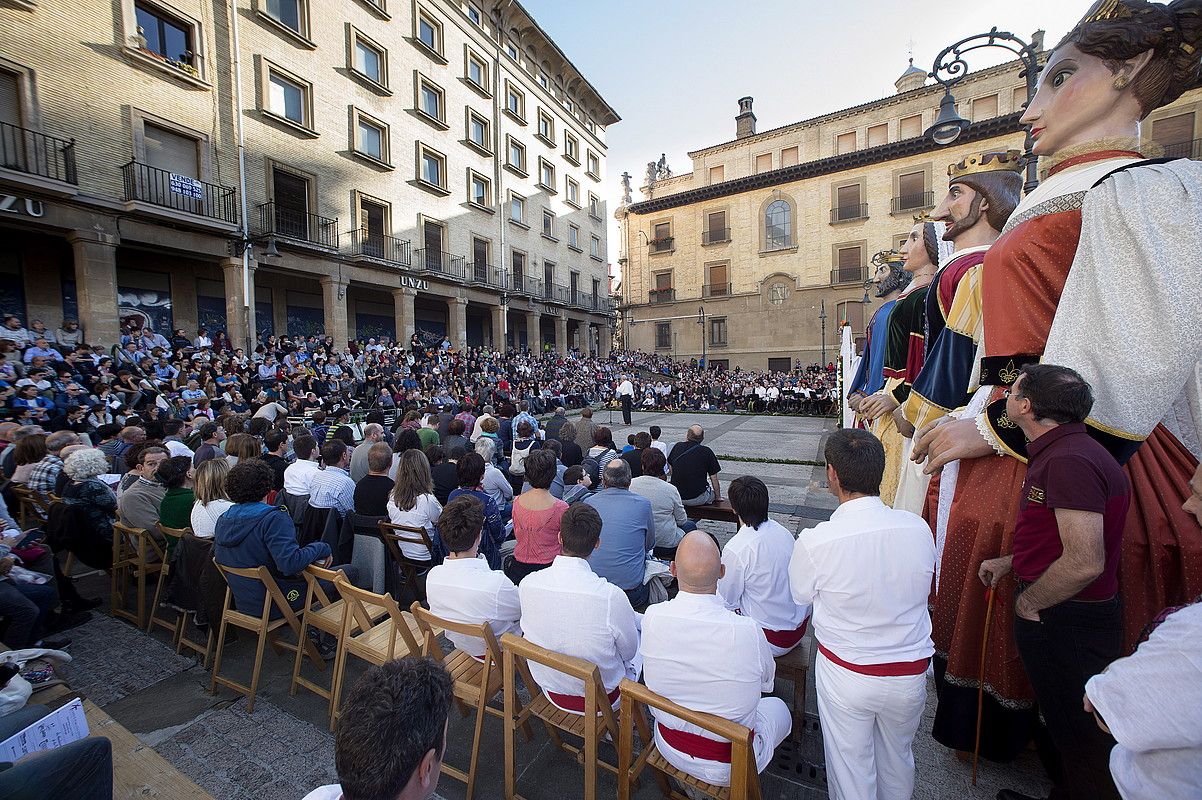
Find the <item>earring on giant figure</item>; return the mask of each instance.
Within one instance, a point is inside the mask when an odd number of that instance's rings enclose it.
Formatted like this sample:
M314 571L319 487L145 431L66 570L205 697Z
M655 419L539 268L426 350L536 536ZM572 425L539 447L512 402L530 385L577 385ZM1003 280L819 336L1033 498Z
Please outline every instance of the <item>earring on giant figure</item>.
M1124 75L1116 77L1113 83L1115 90L1122 91L1130 84L1130 79Z

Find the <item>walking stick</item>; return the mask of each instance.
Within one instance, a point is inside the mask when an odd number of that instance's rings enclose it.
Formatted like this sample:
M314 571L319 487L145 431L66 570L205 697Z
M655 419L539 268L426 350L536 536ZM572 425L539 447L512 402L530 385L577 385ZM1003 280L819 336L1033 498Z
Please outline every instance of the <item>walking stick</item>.
M980 661L979 672L976 725L971 777L972 785L976 787L978 766L980 751L984 687L984 677L988 643L993 611L994 587L990 586L986 591L986 614Z

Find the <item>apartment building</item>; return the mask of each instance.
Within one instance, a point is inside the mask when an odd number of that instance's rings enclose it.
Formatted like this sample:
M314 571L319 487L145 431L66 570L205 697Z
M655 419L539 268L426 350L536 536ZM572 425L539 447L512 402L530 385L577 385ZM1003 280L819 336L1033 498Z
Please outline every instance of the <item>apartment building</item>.
M971 73L955 89L959 114L973 123L952 146L939 147L923 134L936 118L944 90L911 62L895 83L896 95L762 132L756 132L752 97L740 98L734 139L691 152L692 171L642 186L642 200L617 208L621 240L623 338L633 347L672 354L681 359L706 357L712 366L785 370L798 361L834 360L841 326L847 322L862 345L865 325L879 302L867 283L873 254L898 247L910 230L915 216L932 210L947 191L947 166L977 152L1023 147L1024 131L1018 123L1027 94L1019 63L1013 62ZM1192 89L1174 103L1153 113L1142 131L1170 155L1202 157L1198 118L1202 109L1202 89Z
M22 0L0 7L0 237L0 305L26 319L78 316L91 341L112 341L124 318L137 317L157 328L225 329L236 343L266 334L329 332L337 340L385 336L405 340L416 330L464 345L486 344L608 350L612 314L607 287L605 212L599 188L605 176L605 129L621 119L518 2L510 0L236 0L224 5L192 0L120 0L110 3Z

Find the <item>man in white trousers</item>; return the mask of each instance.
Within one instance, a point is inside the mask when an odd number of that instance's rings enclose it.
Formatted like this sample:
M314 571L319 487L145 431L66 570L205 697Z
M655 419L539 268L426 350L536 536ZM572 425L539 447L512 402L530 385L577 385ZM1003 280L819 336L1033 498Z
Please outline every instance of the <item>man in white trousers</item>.
M757 770L762 772L770 762L776 748L791 731L791 713L781 698L760 696L773 690L775 663L768 643L757 621L728 610L716 589L723 572L718 545L710 534L700 530L687 533L679 544L671 568L680 588L675 599L650 606L644 616L641 647L645 683L652 691L687 708L727 719L754 730L753 747ZM716 739L708 732L666 713L655 712L654 740L667 762L693 776L716 785L729 786L732 750L730 741Z
M841 503L829 520L799 534L790 562L789 575L794 602L813 605L812 624L819 651L816 662L816 685L819 716L822 727L829 794L833 800L908 800L913 793L915 772L911 746L925 706L927 668L934 650L927 604L934 572L935 553L931 529L918 515L886 507L878 496L886 458L881 443L867 430L843 429L829 436L825 448L829 488Z

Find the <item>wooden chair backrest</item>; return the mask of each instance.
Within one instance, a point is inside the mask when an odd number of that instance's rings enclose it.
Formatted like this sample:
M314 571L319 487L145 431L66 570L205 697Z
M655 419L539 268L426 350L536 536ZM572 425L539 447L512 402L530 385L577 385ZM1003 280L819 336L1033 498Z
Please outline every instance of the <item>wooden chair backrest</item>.
M488 622L475 624L458 622L443 618L422 607L419 602L414 602L409 610L416 619L424 637L424 652L441 661L446 657L438 643L434 628L441 628L446 631L479 638L485 642L487 656L499 668L502 662L501 648Z
M230 575L258 581L264 585L265 591L263 607L261 613L261 621L265 627L270 622L271 610L273 605L279 608L283 616L295 630L299 630L300 625L299 620L286 599L282 591L266 566L260 566L252 568L239 568L222 565L214 559L214 563L227 581Z
M546 668L557 671L582 681L584 685L585 709L592 708L594 713L603 717L606 725L612 733L618 731L617 722L596 664L580 658L571 656L544 648L520 636L506 632L500 639L507 669L512 670L511 662L534 662ZM524 663L517 663L524 677L530 675ZM531 696L536 696L542 688L536 686L529 686Z
M126 525L118 521L113 523L114 535L114 558L133 558L141 555L145 552L140 549L140 544L144 544L148 550L153 550L160 562L165 560L165 551L146 529Z
M370 603L384 608L393 624L396 632L390 641L388 655L389 659L411 655L416 655L421 652L421 646L414 637L407 621L400 607L390 594L379 594L354 586L343 577L336 581L337 588L341 597L347 604L350 613L344 618L348 623L352 617L358 625L361 631L369 631L374 625L372 617L365 604ZM401 638L409 652L397 655L395 651L397 635ZM344 625L344 636L348 632Z
M340 579L346 582L346 576L343 570L330 570L310 563L301 574L307 585L307 594L305 608L310 608L315 600L323 607L331 606L332 602L321 583L323 581L333 584Z
M391 557L396 564L403 566L418 566L415 562L404 554L400 547L400 543L423 545L433 554L433 545L425 528L418 526L410 526L383 521L378 523L379 533Z
M158 530L168 539L173 539L177 541L182 540L185 536L193 533L191 526L183 528L173 528L165 526L160 522L157 526Z

